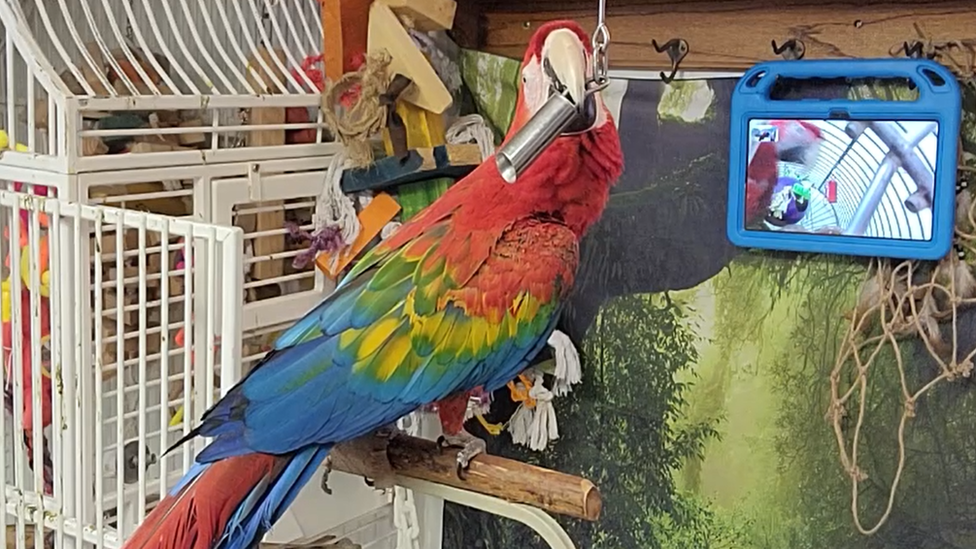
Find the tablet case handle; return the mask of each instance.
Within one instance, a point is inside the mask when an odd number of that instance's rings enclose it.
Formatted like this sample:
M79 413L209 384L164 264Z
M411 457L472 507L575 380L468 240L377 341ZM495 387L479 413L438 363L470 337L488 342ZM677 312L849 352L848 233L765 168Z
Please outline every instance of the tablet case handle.
M937 62L925 59L873 59L851 60L827 59L825 60L806 60L801 63L793 61L773 61L758 64L745 73L740 81L741 93L756 93L768 97L772 87L778 79L848 79L871 78L886 80L902 78L911 80L919 89L920 99L929 94L948 93L953 91L954 87L948 84L955 78L949 70Z

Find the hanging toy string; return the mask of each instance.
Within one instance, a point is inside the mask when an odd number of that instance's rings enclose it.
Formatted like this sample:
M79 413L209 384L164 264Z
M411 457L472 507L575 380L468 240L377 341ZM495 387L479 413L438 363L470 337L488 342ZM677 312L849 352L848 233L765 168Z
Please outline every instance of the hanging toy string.
M290 222L285 224L291 238L299 242L308 241L310 246L294 258L293 266L299 269L304 268L320 253L334 253L343 249L356 240L361 229L354 203L351 198L342 192L341 181L343 170L348 167L348 158L345 150L340 150L332 158L325 177L322 191L317 199L313 222L314 229L312 233L304 232L296 223ZM338 258L333 256L333 262Z

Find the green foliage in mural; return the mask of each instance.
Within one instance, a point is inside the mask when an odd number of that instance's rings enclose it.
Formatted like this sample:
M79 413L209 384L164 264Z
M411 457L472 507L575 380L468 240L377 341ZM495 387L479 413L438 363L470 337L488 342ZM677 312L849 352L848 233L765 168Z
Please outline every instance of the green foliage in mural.
M473 98L478 111L494 131L498 140L502 139L510 123L513 116L518 94L520 62L511 59L470 50L462 50L460 61L462 77Z
M700 499L678 493L671 474L687 458L702 453L705 441L717 435L710 423L688 423L680 417L686 385L678 381L676 374L691 367L696 360L695 337L682 305L665 296L631 295L614 300L605 307L587 337L583 351L593 366L587 373L589 381L560 403L560 440L542 456L520 449L511 449L513 457L594 480L604 495L603 517L597 524L563 520L572 537L583 547L606 549L629 547L672 549L695 549L702 540L735 539L737 532L730 524L720 522ZM545 547L539 542L528 544L535 536L517 527L498 527L496 518L448 507L445 518L445 548L459 549L475 538L484 548Z
M714 114L710 108L713 104L714 92L708 85L707 81L701 80L679 80L666 87L658 104L658 113L661 120L672 120L686 122L697 122L706 121Z

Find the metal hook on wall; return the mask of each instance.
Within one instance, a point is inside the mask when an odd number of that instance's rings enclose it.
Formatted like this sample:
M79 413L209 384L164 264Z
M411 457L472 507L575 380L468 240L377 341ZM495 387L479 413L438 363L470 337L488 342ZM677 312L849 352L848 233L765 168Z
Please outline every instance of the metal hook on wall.
M936 51L926 51L926 44L919 40L914 40L910 42L903 42L901 49L906 57L918 59L925 58L932 60L936 57L937 53Z
M667 53L671 64L670 75L663 72L660 73L662 81L666 83L671 83L675 78L679 65L688 54L690 49L687 40L676 38L668 41L661 46L656 40L652 39L652 45L658 53Z
M805 44L800 40L790 38L781 45L777 45L777 41L773 40L771 42L772 49L774 54L782 56L785 60L799 60L803 58L805 54Z

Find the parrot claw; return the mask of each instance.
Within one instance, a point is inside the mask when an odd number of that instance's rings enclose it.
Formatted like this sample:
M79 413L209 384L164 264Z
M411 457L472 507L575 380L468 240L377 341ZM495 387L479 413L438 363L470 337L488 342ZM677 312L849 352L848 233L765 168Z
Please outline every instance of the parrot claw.
M456 447L461 448L456 457L457 467L457 475L460 480L465 480L466 473L472 460L479 455L486 453L487 449L487 443L483 440L463 430L456 435L443 435L439 436L436 443L441 454L446 447Z
M363 477L364 482L367 486L371 488L375 488L375 482L367 477Z
M443 449L450 447L451 445L446 436L441 435L437 438L436 442L438 449L438 453L443 453Z
M476 457L486 452L486 444L483 440L475 438L467 442L464 447L457 455L457 475L460 480L465 481L467 476L467 472L470 466L471 461Z
M333 492L328 483L333 464L331 456L326 456L324 464L324 471L322 477L320 486L323 492L328 495L332 495Z

